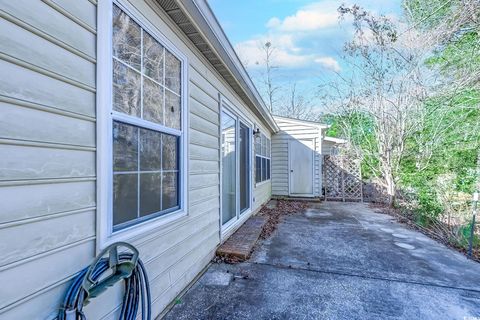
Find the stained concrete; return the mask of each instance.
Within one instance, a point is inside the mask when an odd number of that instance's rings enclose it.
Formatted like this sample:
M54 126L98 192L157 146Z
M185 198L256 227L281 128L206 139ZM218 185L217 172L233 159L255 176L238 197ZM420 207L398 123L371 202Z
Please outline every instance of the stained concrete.
M313 209L284 218L278 229L271 237L260 244L249 261L237 265L213 264L205 274L167 315L167 319L436 319L464 319L470 317L480 317L480 264L470 261L460 254L396 222L389 216L373 212L366 204L322 203L312 205ZM210 281L221 277L224 281Z

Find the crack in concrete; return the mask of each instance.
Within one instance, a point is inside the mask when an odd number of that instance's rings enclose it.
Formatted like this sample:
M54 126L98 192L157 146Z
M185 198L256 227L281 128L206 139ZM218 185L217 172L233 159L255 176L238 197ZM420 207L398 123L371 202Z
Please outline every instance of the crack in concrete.
M275 268L286 270L295 270L326 274L338 275L348 277L356 277L371 280L375 280L393 282L423 286L430 287L435 287L463 291L467 291L471 292L480 293L480 289L476 289L461 287L457 287L445 285L437 284L429 282L423 282L413 281L391 278L370 276L359 274L332 270L320 269L308 268L304 268L299 266L289 265L276 264L261 262L245 262L245 264L250 264L268 266Z

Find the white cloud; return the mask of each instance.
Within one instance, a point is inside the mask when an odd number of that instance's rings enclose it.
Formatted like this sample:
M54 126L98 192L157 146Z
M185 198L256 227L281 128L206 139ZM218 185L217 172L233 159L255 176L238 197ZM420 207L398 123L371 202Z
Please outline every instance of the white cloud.
M295 47L292 37L281 36L280 37L266 38L261 37L254 40L250 40L240 43L235 47L244 62L247 63L250 68L258 66L264 66L265 62L265 54L262 48L262 45L269 41L275 44L275 49L272 60L272 64L285 68L300 68L318 65L326 69L339 72L341 70L338 61L334 58L330 56L325 56L314 54L306 54L302 53L302 48Z
M325 67L326 68L334 71L337 72L341 71L340 65L339 64L337 60L336 60L332 57L320 57L313 60L317 63Z
M311 4L302 8L292 15L288 16L282 20L277 17L271 18L267 24L267 27L272 28L276 28L282 31L292 32L299 31L312 31L335 26L338 22L339 15L337 11L338 4L331 1L322 1L322 2Z
M271 42L275 49L272 63L284 69L309 69L313 72L324 70L332 70L338 72L341 70L340 66L337 60L327 52L326 48L332 44L328 43L322 44L317 41L323 32L323 34L331 32L339 22L337 9L339 5L338 0L322 0L300 8L292 14L283 18L275 17L270 18L265 25L267 29L265 33L254 37L248 40L241 42L236 45L236 49L243 62L250 68L256 68L264 66L265 55L262 46L267 42Z
M266 27L269 28L276 28L280 26L282 22L281 21L279 18L275 17L272 18L267 22Z

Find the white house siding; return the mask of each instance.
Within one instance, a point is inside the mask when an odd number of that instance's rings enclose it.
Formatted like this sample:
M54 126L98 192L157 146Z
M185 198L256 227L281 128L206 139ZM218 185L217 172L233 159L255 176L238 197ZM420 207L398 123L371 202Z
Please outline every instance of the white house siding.
M280 132L272 136L272 194L275 196L289 196L289 174L288 141L291 139L314 139L315 143L314 164L314 196L319 196L321 189L321 154L322 142L321 127L307 122L279 117L274 118L280 128Z
M96 0L45 0L41 1L19 0L0 0L0 75L0 175L0 197L2 204L0 219L0 246L2 253L0 264L0 319L51 319L55 317L66 290L76 273L91 262L96 253L96 144L95 66L96 58ZM140 250L147 268L152 292L153 314L158 315L207 264L220 240L219 221L219 92L266 132L268 131L199 54L171 23L160 8L151 1L131 0L133 5L189 58L189 128L188 215L150 232L129 240ZM115 319L121 299L121 291L118 285L88 305L87 314L90 319ZM270 198L270 183L254 189L255 208Z

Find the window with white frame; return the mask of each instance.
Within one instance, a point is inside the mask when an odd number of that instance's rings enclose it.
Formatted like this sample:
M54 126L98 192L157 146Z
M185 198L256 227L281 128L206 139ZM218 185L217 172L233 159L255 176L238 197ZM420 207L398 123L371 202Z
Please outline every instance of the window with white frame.
M265 181L270 180L271 164L271 144L270 140L261 132L259 137L258 135L255 140L255 179L256 183L260 183Z
M180 162L183 139L182 116L182 61L128 15L117 6L113 4L113 33L112 38L113 48L112 128L113 145L112 150L113 169L112 188L112 216L113 232L151 218L167 214L180 209L181 199L180 185L182 173Z

